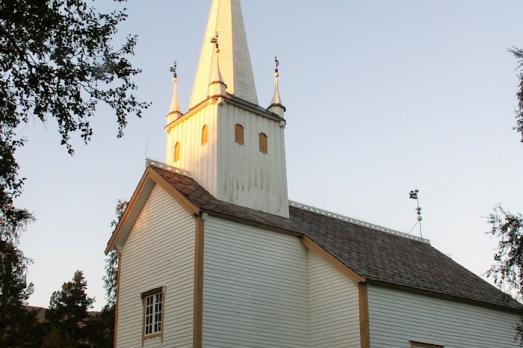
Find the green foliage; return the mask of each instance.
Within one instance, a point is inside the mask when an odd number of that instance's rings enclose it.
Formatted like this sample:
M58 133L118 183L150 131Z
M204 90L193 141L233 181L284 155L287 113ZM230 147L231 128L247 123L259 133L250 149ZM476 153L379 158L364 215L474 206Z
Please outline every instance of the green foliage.
M523 215L509 212L498 206L494 210L489 217L489 222L491 229L489 233L498 239L498 246L496 254L494 256L494 263L486 274L492 278L498 287L505 288L511 292L516 293L520 299L523 298ZM523 321L518 324L516 330L518 340L523 347Z
M515 290L523 295L523 216L520 214L516 214L509 212L498 206L494 210L489 217L489 223L492 229L489 233L499 239L497 252L494 256L494 264L488 272L488 275L493 278L496 285L507 287L511 290Z
M141 116L148 103L138 101L132 93L137 88L133 79L140 71L132 66L128 58L134 54L137 37L128 37L121 47L114 49L112 42L120 23L127 19L125 8L108 13L99 13L85 0L27 0L23 1L0 1L0 223L14 224L29 217L29 212L14 207L14 199L21 194L24 181L18 174L19 166L14 153L27 141L16 131L23 125L35 119L45 122L53 120L57 125L62 145L72 154L71 137L77 133L87 144L94 132L90 122L100 102L114 110L118 131L118 137L122 136L129 115ZM126 0L114 0L120 4Z
M44 336L43 341L41 348L75 348L75 344L73 340L66 334L61 334L57 329L53 329Z
M517 95L518 101L518 109L516 115L516 120L517 124L515 128L522 136L522 143L523 141L523 49L514 48L511 51L514 55L518 61L518 67L519 87Z
M109 309L114 308L116 301L116 291L118 271L118 259L117 254L114 250L107 256L105 268L106 273L104 277L104 285L106 292L107 303L106 307ZM127 207L128 201L118 200L115 210L115 219L111 222L111 226L113 229L117 226Z
M0 347L15 347L19 348L28 347L33 347L34 345L37 324L34 313L26 311L24 307L33 291L33 284L27 282L26 276L27 272L27 267L30 262L16 246L13 242L5 241L0 239Z
M92 322L93 328L96 333L94 337L96 341L92 341L95 347L109 348L113 346L115 320L116 304L117 282L118 272L118 255L116 251L112 251L107 257L105 266L104 287L106 291L107 304L103 308L101 314ZM114 229L118 224L129 202L120 200L117 203L115 210L115 218L111 223L111 227Z
M112 348L114 340L115 314L115 306L109 307L107 304L102 310L102 312L95 318L91 320L89 324L90 328L91 337L89 341L93 346L95 348Z
M75 343L88 342L90 338L89 317L87 311L93 306L94 299L87 296L87 282L84 277L83 272L76 271L72 280L64 283L60 291L55 291L51 297L49 309L46 315L47 320L52 328L57 330L63 336L68 335ZM74 346L82 347L82 345L76 345Z

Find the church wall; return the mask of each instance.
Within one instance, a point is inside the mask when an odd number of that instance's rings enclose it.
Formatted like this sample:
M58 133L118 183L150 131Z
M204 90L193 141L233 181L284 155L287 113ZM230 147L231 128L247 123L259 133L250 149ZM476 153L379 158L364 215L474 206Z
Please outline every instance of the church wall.
M204 264L203 347L245 347L308 347L308 305L306 249L301 245L299 238L227 221L209 216L205 221Z
M208 191L215 196L217 192L217 134L218 130L217 117L217 105L209 105L200 110L195 114L183 120L175 126L170 129L167 138L167 164L190 172L192 177ZM180 160L176 162L174 160L174 150L176 142L180 142L181 147ZM208 138L206 144L202 144L202 129L206 124L208 127Z
M282 216L288 217L288 202L284 134L284 128L277 122L226 103L219 107L220 130L219 135L218 166L219 184L217 198L236 204ZM235 143L234 131L236 123L243 125L245 133L245 145L239 145ZM259 151L259 136L262 132L268 135L268 155Z
M446 348L461 348L465 347L484 348L508 348L519 347L514 341L515 333L514 329L519 319L517 315L500 311L400 291L372 286L368 286L369 315L370 327L370 339L372 348L402 348L409 347L409 341L440 345Z
M308 256L309 288L310 316L310 347L349 348L360 348L359 300L358 286L351 279L315 254L309 251Z
M146 340L143 347L192 347L193 300L195 232L195 221L174 199L158 186L155 186L131 231L123 247L120 267L120 279L117 347L126 348L142 348L142 332L143 310L141 294L155 288L164 287L164 330L163 345L160 338Z

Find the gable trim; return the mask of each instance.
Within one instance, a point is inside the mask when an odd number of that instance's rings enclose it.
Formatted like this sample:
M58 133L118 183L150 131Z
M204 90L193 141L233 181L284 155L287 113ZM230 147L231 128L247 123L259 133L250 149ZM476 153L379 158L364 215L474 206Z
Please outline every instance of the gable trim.
M352 280L358 284L366 282L366 279L356 273L329 253L323 248L317 244L309 238L304 236L301 239L303 246L327 262L347 276Z
M155 171L152 167L148 167L145 172L135 190L128 205L123 214L110 239L107 244L105 252L106 255L116 247L117 243L123 235L131 229L134 222L132 218L136 219L145 203L144 195L149 195L155 185L157 185L165 191L190 214L194 215L198 215L200 210Z
M192 203L184 196L177 190L152 168L148 168L150 178L163 189L168 193L188 212L192 215L199 215L200 209Z

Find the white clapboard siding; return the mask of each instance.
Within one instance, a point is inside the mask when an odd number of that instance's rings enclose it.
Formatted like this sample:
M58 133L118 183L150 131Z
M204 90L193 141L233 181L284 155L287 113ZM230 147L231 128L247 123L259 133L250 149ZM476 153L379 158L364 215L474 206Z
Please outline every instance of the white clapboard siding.
M369 286L368 291L370 328L371 348L404 348L409 347L409 340L425 343L441 345L447 348L509 348L518 347L514 340L515 334L514 329L519 319L517 315L500 311L439 299L379 287Z
M299 238L235 223L209 216L205 222L203 331L204 348L219 347L223 348L238 347L244 348L257 347L308 347L308 308L306 251L300 242Z
M142 328L143 308L141 298L141 293L160 287L165 287L164 320L164 343L158 338L145 341L144 348L159 347L192 347L193 304L195 221L180 205L159 186L155 186L152 191L131 232L123 247L120 280L117 346L123 348L142 348Z
M358 287L351 279L318 256L312 252L308 252L310 320L310 347L347 348L360 348L359 302Z
M217 164L217 140L218 133L217 110L217 106L213 104L202 109L192 116L184 118L177 124L169 130L167 138L166 164L189 171L192 177L209 192L216 197L218 192L217 174L216 170ZM180 159L175 162L174 157L175 143L180 143ZM202 145L202 131L204 126L207 126L207 143Z
M289 217L286 169L284 134L285 128L278 122L226 103L219 110L219 119L220 127L217 144L219 148L218 153L218 199L266 212L286 217ZM244 128L244 145L235 144L235 124L241 124ZM265 133L268 137L268 153L264 154L259 151L259 133Z

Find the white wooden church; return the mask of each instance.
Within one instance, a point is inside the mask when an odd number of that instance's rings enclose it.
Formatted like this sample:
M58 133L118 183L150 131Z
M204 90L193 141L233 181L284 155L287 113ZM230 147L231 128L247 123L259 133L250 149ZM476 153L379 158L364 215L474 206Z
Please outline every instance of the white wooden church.
M121 221L108 243L106 252L117 250L119 257L119 273L115 347L197 347L260 347L465 348L516 348L515 327L520 320L523 306L432 247L428 241L382 227L288 201L284 136L286 120L278 86L279 72L275 72L275 93L269 108L259 106L239 0L213 0L189 110L185 114L179 108L175 75L173 99L165 130L167 137L166 165L150 161Z

